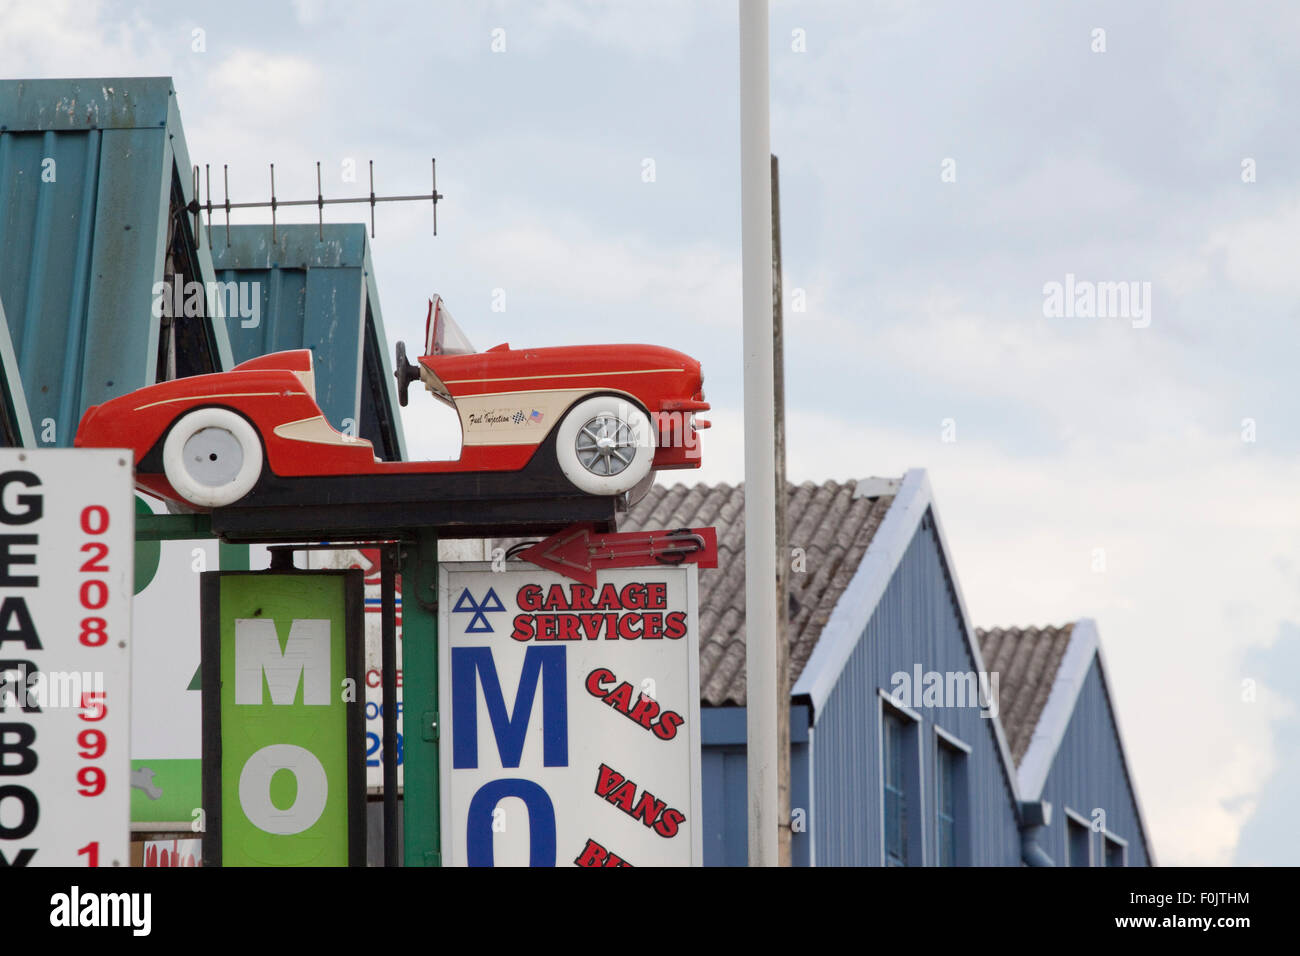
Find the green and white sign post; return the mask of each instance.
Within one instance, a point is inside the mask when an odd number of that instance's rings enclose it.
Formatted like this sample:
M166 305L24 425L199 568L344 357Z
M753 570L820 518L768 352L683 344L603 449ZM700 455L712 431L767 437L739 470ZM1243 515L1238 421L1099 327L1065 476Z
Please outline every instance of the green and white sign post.
M363 646L363 579L360 571L316 571L207 572L202 575L203 794L206 829L203 846L204 866L331 866L366 865Z
M403 649L404 765L403 860L407 867L441 866L440 740L437 607L438 595L438 540L434 529L416 529L413 541L404 543L400 551L403 598Z

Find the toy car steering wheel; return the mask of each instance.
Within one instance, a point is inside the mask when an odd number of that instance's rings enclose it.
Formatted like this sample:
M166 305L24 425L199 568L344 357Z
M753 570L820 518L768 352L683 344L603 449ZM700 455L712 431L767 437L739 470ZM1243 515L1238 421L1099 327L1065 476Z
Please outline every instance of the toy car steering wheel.
M403 407L407 406L409 398L408 389L410 383L420 379L420 366L408 362L404 341L397 341L396 348L394 376L397 382L399 403Z

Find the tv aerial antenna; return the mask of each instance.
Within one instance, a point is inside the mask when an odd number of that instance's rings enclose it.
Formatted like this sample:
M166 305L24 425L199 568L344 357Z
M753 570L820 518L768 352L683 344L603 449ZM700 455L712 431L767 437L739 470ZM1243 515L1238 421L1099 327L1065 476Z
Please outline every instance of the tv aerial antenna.
M432 189L430 194L381 196L375 194L374 169L373 159L369 161L369 177L370 187L369 196L325 198L323 194L320 161L316 162L318 192L315 199L284 200L276 197L275 176L275 163L270 164L271 197L269 201L230 202L228 164L223 164L225 201L213 204L211 189L210 165L204 164L207 199L204 204L199 201L200 174L198 165L193 166L193 198L185 210L193 216L193 230L196 242L202 245L200 213L207 212L206 228L209 247L212 243L212 218L214 210L225 212L226 246L230 247L230 214L232 210L267 208L271 209L272 241L276 241L277 220L276 213L279 208L313 206L318 209L318 234L323 242L323 208L328 205L355 204L368 204L370 208L370 237L375 238L375 208L378 203L423 201L433 203L433 235L437 236L437 202L444 197L436 188L436 157L431 161Z

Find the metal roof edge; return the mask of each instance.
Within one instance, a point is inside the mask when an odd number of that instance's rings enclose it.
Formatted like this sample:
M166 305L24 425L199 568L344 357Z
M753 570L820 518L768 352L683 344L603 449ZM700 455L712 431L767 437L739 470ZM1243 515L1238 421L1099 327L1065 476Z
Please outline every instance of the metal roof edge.
M370 268L370 247L365 224L358 222L326 223L313 229L310 223L278 223L275 243L270 242L271 223L230 224L230 242L226 243L226 224L214 222L212 246L214 266L218 270L247 270L333 268ZM220 204L213 204L214 216L221 211Z
M958 578L953 568L951 553L938 511L933 505L933 495L926 477L927 496L931 499L930 513L936 539L939 545L940 553L957 606L969 650L978 673L987 673L987 671L971 619ZM1004 777L1016 806L1024 799L1019 789L1019 782L1014 761L1000 716L1000 709L990 717L996 746L1000 754Z
M386 331L384 326L370 244L366 239L363 248L363 269L366 292L370 309L370 321L363 333L375 335L381 374L391 416L393 436L397 446L399 460L407 460L407 446L404 433L404 422L398 398L396 384Z
M1096 652L1097 666L1115 730L1121 762L1133 801L1149 863L1152 867L1157 865L1154 849L1149 833L1138 790L1129 766L1119 714L1111 695L1103 650L1098 634ZM1091 619L1081 619L1080 624L1085 623L1096 633L1095 621Z
M87 131L97 129L159 129L167 124L170 98L174 95L174 82L170 76L140 77L17 79L0 80L0 115L5 117L4 128L12 132L63 131Z
M1066 650L1059 663L1049 694L1033 730L1029 744L1017 773L1022 799L1032 801L1040 799L1048 774L1074 711L1077 699L1098 649L1098 634L1092 619L1080 619L1074 623Z
M791 696L805 695L812 701L815 723L885 590L930 505L930 487L924 469L910 469L904 474L903 482L851 579L832 611L797 682L791 690Z
M17 430L22 447L35 447L36 441L16 355L14 351L2 299L0 299L0 375L4 379L0 384L4 386L6 404L13 419L13 425Z
M169 134L167 144L180 185L185 205L200 199L193 182L193 166L191 161L180 115L177 96L173 87L169 98L167 124ZM225 371L234 367L234 359L226 319L210 307L206 311L209 326L217 353L216 357L218 370ZM204 225L200 219L197 234L193 237L204 289L209 289L216 278L216 272Z

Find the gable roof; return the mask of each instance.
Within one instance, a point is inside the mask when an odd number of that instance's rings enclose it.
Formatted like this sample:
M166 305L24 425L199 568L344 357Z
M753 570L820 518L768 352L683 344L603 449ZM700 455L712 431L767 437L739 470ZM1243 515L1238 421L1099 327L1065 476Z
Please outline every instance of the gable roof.
M1046 704L1062 659L1068 646L1073 623L1061 627L976 629L976 635L990 672L999 674L998 697L998 715L1003 725L1015 765L1020 768Z
M988 672L972 626L960 584L953 572L951 554L940 518L934 506L932 490L925 469L908 469L892 503L822 631L821 636L792 690L793 697L805 696L812 702L815 720L835 686L874 611L924 519L928 516L974 668L978 672ZM1013 795L1018 795L1016 773L1001 721L997 717L987 722L993 734L1004 776Z
M789 634L792 695L810 700L815 722L922 521L929 515L975 670L987 672L960 587L952 570L952 561L925 470L911 468L901 480L873 478L855 482L791 485L787 521L790 548L804 547L812 574L790 574L792 623ZM620 523L620 530L711 525L718 529L719 567L700 571L701 698L705 705L719 706L745 703L743 486L654 486ZM1000 720L989 720L1006 782L1013 795L1017 793L1015 768Z
M1156 862L1138 792L1127 761L1118 714L1110 694L1109 681L1095 621L1085 618L1061 627L980 629L977 633L993 671L999 671L1000 717L1014 746L1018 790L1021 800L1032 801L1040 799L1055 756L1065 735L1079 695L1095 660L1115 731L1117 747L1151 865Z
M900 479L868 479L861 481L787 484L787 523L789 544L808 571L789 574L790 622L788 633L791 683L798 681L829 619L853 577L892 504ZM702 703L713 706L746 704L744 518L744 486L727 484L655 486L620 520L620 531L714 525L718 531L719 567L700 570L699 579L700 680Z

